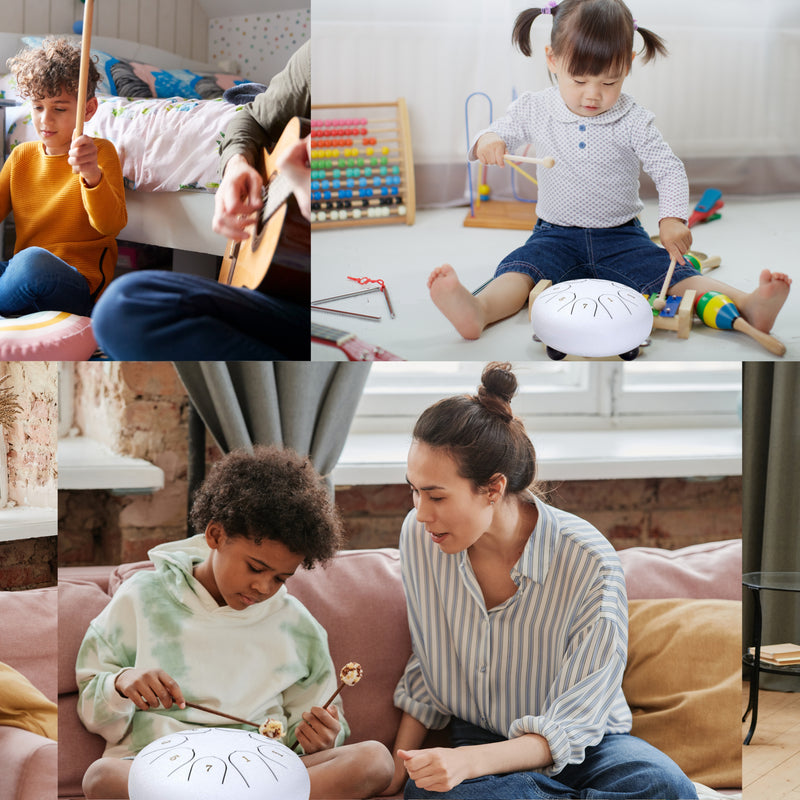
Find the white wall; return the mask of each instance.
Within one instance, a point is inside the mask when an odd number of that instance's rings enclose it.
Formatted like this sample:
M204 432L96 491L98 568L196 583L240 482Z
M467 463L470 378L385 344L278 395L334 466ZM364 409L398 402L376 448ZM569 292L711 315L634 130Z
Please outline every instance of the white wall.
M313 0L313 96L316 103L392 100L403 95L408 103L416 164L462 161L465 153L465 101L470 92L488 92L495 116L502 114L514 93L549 86L542 48L549 42L550 21L543 17L534 22L534 58L527 59L512 49L510 41L514 18L530 3L507 0ZM659 127L678 155L685 159L772 157L800 157L800 103L796 102L800 59L800 4L795 0L628 0L635 19L667 40L671 56L647 65L636 65L624 89L656 114ZM477 131L488 122L488 106L480 99L471 106L471 132Z
M309 8L284 11L252 13L240 16L223 17L211 19L209 25L209 60L213 63L225 64L225 69L231 69L246 78L267 84L276 73L282 70L291 55L309 38L311 25Z
M195 60L208 62L208 16L198 0L95 0L93 34L124 39L161 48ZM80 0L3 0L2 28L3 32L36 34L49 33L72 33L74 22L83 19L84 5Z

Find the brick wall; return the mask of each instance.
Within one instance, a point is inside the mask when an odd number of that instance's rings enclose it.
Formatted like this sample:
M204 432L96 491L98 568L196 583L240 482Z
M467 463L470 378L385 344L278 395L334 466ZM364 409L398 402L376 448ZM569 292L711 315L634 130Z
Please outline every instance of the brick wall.
M55 508L57 501L57 365L53 362L0 362L0 374L9 376L3 385L13 390L20 408L15 422L4 431L8 452L9 500L15 505L36 507Z
M75 365L74 425L80 433L102 442L114 452L148 460L165 471L165 487L154 494L115 496L103 491L60 491L59 496L59 559L61 564L113 564L144 559L149 548L161 542L186 536L187 472L187 395L170 362L91 362Z
M57 585L57 536L22 540L0 542L0 590L20 590Z
M163 541L179 539L186 536L187 484L187 395L170 363L119 363L107 364L92 363L76 365L76 402L75 423L81 432L99 439L117 452L148 459L165 470L165 489L152 495L116 497L102 491L63 491L59 493L59 556L61 564L112 564L146 558L147 549ZM741 537L741 478L731 477L713 481L654 479L607 481L576 481L544 486L550 502L590 521L608 537L617 549L638 545L674 548L700 542ZM412 504L407 485L375 486L337 487L336 498L345 519L349 548L396 546L402 521ZM207 462L219 455L213 444L206 444Z
M8 376L2 385L12 392L20 408L15 421L3 427L8 473L8 499L11 506L46 508L55 508L57 503L57 467L56 463L57 421L57 365L53 362L0 362L0 377ZM55 585L57 578L57 545L55 536L9 541L4 541L0 530L0 590L19 590Z
M574 513L592 523L619 549L635 546L650 546L674 549L696 543L741 537L741 477L728 477L711 481L694 481L678 479L650 479L575 481L543 485L546 499L555 506ZM337 487L336 498L345 520L349 548L396 547L404 517L412 505L409 489L404 485Z

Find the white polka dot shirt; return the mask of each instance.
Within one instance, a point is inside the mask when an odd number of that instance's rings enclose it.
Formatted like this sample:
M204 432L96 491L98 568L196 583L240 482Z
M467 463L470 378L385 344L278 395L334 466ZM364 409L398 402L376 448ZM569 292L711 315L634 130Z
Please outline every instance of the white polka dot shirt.
M482 134L492 131L502 138L509 153L518 153L525 145L533 145L537 157L551 156L556 160L553 168L537 167L538 192L537 215L542 219L556 225L592 228L603 228L621 225L638 216L644 208L639 196L640 164L654 181L659 197L659 219L672 216L687 221L689 196L688 182L683 164L672 151L655 125L653 113L636 104L631 96L623 93L612 109L595 117L578 116L569 110L555 86L539 92L524 93L510 105L505 115L474 136L468 159L475 160L475 143Z

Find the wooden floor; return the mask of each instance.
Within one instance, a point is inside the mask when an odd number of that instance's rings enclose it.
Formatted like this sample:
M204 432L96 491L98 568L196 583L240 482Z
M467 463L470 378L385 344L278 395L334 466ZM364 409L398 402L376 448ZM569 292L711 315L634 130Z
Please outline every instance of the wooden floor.
M759 695L758 721L751 744L743 748L743 800L800 800L800 693L761 691ZM749 684L743 682L743 712L746 707ZM743 740L749 727L750 717L743 726L742 733Z

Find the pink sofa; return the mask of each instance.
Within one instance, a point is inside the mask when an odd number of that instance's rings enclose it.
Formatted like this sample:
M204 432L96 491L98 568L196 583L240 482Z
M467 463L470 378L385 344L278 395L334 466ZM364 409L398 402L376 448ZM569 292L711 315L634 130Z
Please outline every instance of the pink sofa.
M0 591L0 660L21 673L53 702L57 701L57 663L55 657L57 642L57 591L55 587L22 591ZM0 799L5 800L41 800L55 797L57 789L57 744L52 740L20 728L0 726Z
M696 620L696 626L683 637L690 653L705 647L709 629L725 641L724 680L709 675L706 707L725 705L727 714L718 724L727 726L732 718L738 719L732 731L709 738L708 729L699 729L696 738L683 726L694 725L694 720L680 720L680 739L695 751L705 749L706 757L702 763L692 762L693 779L705 785L731 789L741 785L740 712L741 688L740 635L730 631L730 620L740 620L741 574L741 542L737 540L690 547L671 552L637 547L620 553L628 582L632 616L631 651L641 663L641 672L665 669L658 661L661 652L672 665L675 654L659 640L654 654L635 643L647 644L652 619ZM351 742L375 738L391 748L401 714L392 704L392 694L411 650L397 551L393 549L342 551L327 568L297 573L286 586L303 602L328 631L332 658L337 667L349 661L357 661L365 668L362 682L342 692L345 713L352 730ZM81 798L81 776L90 762L102 753L104 741L84 729L76 715L75 657L89 621L103 608L122 580L136 570L149 567L148 561L111 568L69 568L60 570L59 681L59 797ZM637 699L634 716L668 723L671 706L685 710L687 692L702 699L706 675L687 675L674 670L681 697L653 698L657 708L650 708L650 698ZM714 771L713 764L724 764L726 769ZM701 714L707 721L708 707ZM670 631L668 640L677 639Z

